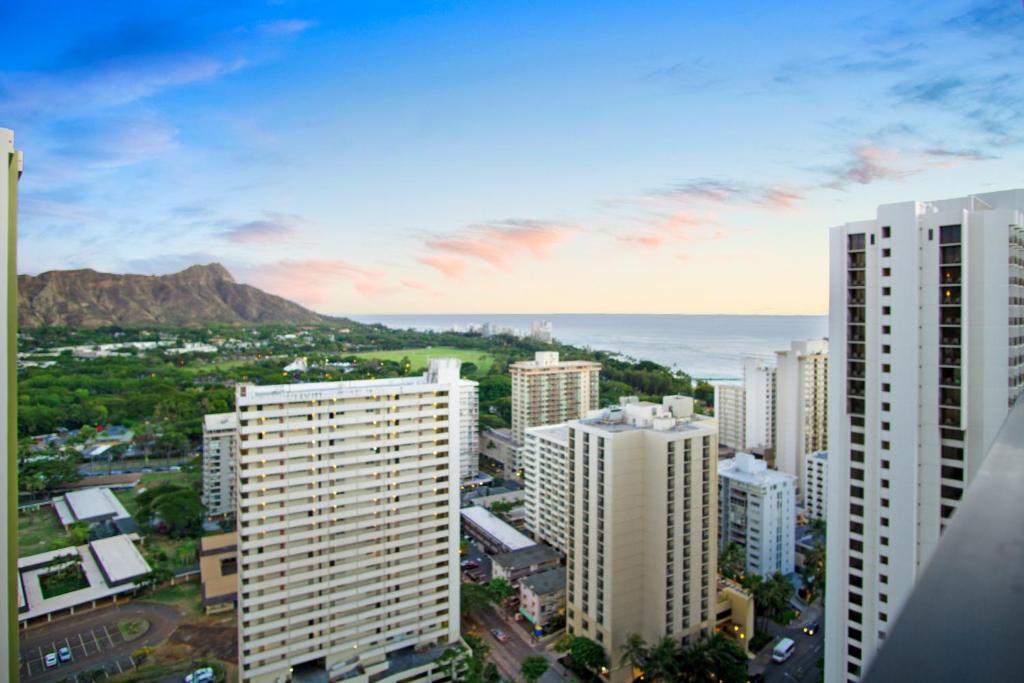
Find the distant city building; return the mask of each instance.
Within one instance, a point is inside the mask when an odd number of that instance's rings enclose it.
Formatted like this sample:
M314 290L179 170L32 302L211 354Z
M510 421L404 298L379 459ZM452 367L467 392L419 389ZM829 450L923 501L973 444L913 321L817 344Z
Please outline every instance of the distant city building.
M775 445L776 387L776 368L764 360L758 358L748 357L743 359L743 378L745 393L745 433L744 437L746 449L773 450Z
M732 384L716 384L714 390L714 413L719 425L719 444L737 450L744 450L746 446L746 405L745 390L742 385Z
M236 510L236 479L235 464L239 422L236 413L206 414L203 425L202 500L209 516L235 515Z
M827 400L828 394L828 341L823 339L810 341L793 341L788 351L777 351L775 403L775 469L796 476L798 484L797 499L801 502L806 485L804 467L807 454L826 449L828 445Z
M460 400L459 398L460 416L459 452L460 460L460 481L465 481L475 478L479 473L479 410L478 383L470 380L460 379L459 384Z
M806 490L805 488L804 508L806 515L811 519L827 520L828 480L828 451L819 451L805 456Z
M558 352L536 352L534 360L512 363L509 367L512 384L512 435L521 445L525 437L525 430L530 427L557 424L583 417L588 411L598 408L598 381L601 367L600 363L589 361L560 361Z
M795 498L796 476L769 469L766 463L747 453L737 453L736 457L718 462L719 504L719 550L723 549L730 543L736 543L746 552L745 572L769 576L777 572L792 574L795 566L795 529L796 521Z
M546 427L535 427L525 430L525 443L520 452L526 496L526 526L535 538L548 544L564 553L568 551L569 544L567 514L569 479L568 427L564 424Z
M16 425L12 417L15 403L17 377L16 358L17 345L16 326L17 312L10 310L9 304L16 304L17 279L16 260L17 228L17 185L22 172L22 152L14 149L14 135L12 130L0 127L0 245L0 303L3 331L0 335L0 416L0 446L7 455L3 488L0 494L0 528L8 530L0 564L0 584L6 592L0 603L0 642L4 648L1 660L7 662L7 669L0 678L18 680L20 658L13 610L16 603L18 547L17 534L9 532L17 523L18 482L17 459L13 454L18 452Z
M539 341L546 342L551 342L553 339L553 322L546 320L541 321L534 321L531 326L531 337Z
M535 544L530 546L494 555L492 559L493 577L505 579L511 583L516 584L525 577L559 567L561 563L561 554L552 547L542 544Z
M873 219L833 227L830 242L830 377L825 681L856 681L866 671L924 568L1024 384L1024 188L934 201L910 201L879 206Z
M479 541L487 552L493 554L501 554L536 546L536 542L528 537L517 529L489 511L486 507L473 505L460 510L462 529L466 534Z
M235 408L239 421L238 461L239 661L241 682L270 683L304 675L385 682L420 680L437 667L433 661L460 639L458 544L460 399L459 360L433 358L424 376L271 386L238 385Z
M588 637L604 647L611 667L611 682L632 681L631 670L621 663L621 648L630 634L638 634L651 644L666 636L689 643L715 627L717 552L717 432L714 421L694 414L692 397L666 396L661 405L625 398L619 407L593 412L583 419L569 423L570 479L568 515L570 544L567 563L567 627L570 634Z

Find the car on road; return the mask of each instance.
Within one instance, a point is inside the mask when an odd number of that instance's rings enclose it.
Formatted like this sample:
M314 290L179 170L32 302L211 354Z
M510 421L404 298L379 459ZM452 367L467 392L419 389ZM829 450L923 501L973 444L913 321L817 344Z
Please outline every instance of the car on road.
M50 652L45 655L44 661L46 668L50 668L54 667L58 665L58 658L56 653Z
M803 633L809 636L813 636L816 634L820 627L817 621L812 621L807 624L803 626Z
M501 629L495 628L491 629L491 633L499 642L504 643L509 640L509 635Z
M465 560L460 563L462 569L467 570L477 569L479 567L479 563L469 560Z
M184 683L212 683L215 679L215 675L212 667L204 667L206 668L199 669L185 676Z
M776 663L782 663L788 660L792 655L795 649L795 643L792 639L783 637L775 646L772 655L772 661Z
M68 662L72 660L72 653L69 647L60 647L57 653L59 658L60 662Z

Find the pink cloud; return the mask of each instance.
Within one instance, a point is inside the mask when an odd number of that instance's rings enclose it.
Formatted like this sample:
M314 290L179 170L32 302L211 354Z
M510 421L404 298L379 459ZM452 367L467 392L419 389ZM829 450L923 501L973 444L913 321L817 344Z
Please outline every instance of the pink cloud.
M340 282L347 283L357 292L368 298L374 298L380 295L392 293L395 289L387 285L385 272L364 268L339 259L315 259L297 260L288 259L251 268L251 280L267 290L289 299L309 305L315 305L324 301L327 294Z
M993 158L972 150L951 150L939 148L902 150L871 144L863 144L853 148L850 152L851 158L845 163L827 170L832 178L823 186L832 189L842 189L851 184L868 184L881 180L898 180L933 169L942 169L955 167L970 162L983 161Z
M690 243L723 239L726 232L717 226L718 222L714 216L698 216L687 211L677 211L667 216L655 215L648 219L640 234L621 236L620 241L630 242L646 248L660 248L669 243Z
M554 248L578 232L576 227L531 220L510 220L498 222L471 225L455 233L426 240L426 247L432 252L420 258L420 262L436 269L448 277L457 279L463 276L468 265L467 260L479 261L506 270L516 261L526 257L537 259L545 259Z

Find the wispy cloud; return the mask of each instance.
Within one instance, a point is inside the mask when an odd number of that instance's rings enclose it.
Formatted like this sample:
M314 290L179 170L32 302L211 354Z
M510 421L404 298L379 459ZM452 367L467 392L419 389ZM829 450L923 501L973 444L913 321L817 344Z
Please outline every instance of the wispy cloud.
M261 32L273 36L283 36L299 34L317 25L315 21L303 19L285 19L264 24L259 27Z
M794 207L803 197L801 191L794 186L780 185L765 185L728 180L703 178L672 184L653 191L650 196L671 199L675 201L714 205L751 206L774 209L788 209Z
M524 258L545 259L554 248L578 232L578 227L535 220L511 219L502 221L474 224L456 232L427 239L425 243L429 253L420 258L420 262L435 268L449 277L460 277L465 273L468 263L474 261L506 270L516 261Z
M239 244L254 244L280 242L293 237L298 233L300 227L306 222L301 216L294 214L270 212L264 212L266 216L262 219L235 224L217 233L220 238Z
M866 143L856 146L850 150L848 159L840 164L823 170L827 179L822 183L822 187L841 190L856 184L865 185L884 180L900 180L923 172L930 169L955 167L964 163L986 160L992 158L975 150L963 150L940 148L932 148L916 150L899 150L895 148Z
M307 305L314 306L330 299L337 284L348 284L357 292L367 298L373 298L385 294L393 293L394 289L386 283L386 274L382 271L364 267L339 259L284 259L276 262L249 266L241 269L247 281L276 294Z

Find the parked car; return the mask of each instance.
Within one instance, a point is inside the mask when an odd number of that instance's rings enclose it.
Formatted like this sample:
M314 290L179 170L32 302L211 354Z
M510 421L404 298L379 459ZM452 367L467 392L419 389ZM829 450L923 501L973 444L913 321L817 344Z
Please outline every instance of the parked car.
M208 667L196 670L184 677L184 683L212 683L215 679L215 675L212 667Z
M795 649L795 642L789 638L781 638L773 650L772 661L776 663L782 663L788 660L792 655Z
M816 621L812 621L807 624L803 626L803 633L809 636L814 636L819 629L819 623Z
M72 660L72 653L70 648L66 647L60 647L57 654L60 662L68 662Z
M495 628L491 629L491 633L499 642L504 643L509 640L509 635L501 629Z
M476 569L480 566L478 563L470 560L463 560L461 564L462 569L467 570Z
M58 658L56 653L50 652L45 655L44 661L46 668L50 668L54 667L58 665Z

